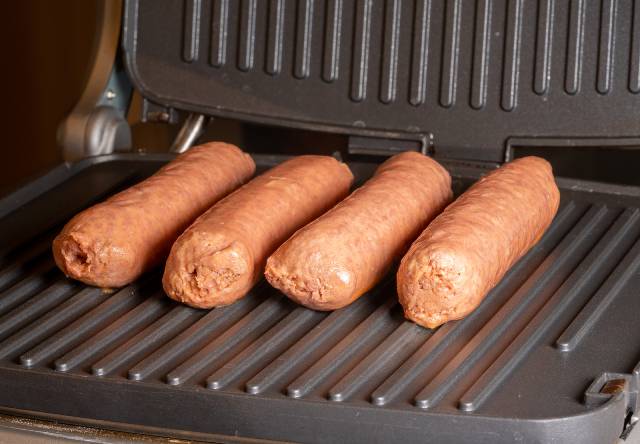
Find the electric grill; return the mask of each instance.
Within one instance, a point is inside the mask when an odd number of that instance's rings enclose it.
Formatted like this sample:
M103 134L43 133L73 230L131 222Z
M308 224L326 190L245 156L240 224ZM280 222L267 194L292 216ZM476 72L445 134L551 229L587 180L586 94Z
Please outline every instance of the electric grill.
M362 183L384 157L409 148L432 154L450 170L457 195L490 168L512 157L519 147L634 146L640 127L634 112L640 105L640 5L630 1L418 0L414 1L330 0L193 0L173 1L131 0L124 3L121 47L126 73L116 63L93 106L68 121L62 131L70 161L0 201L0 410L5 413L108 429L200 440L230 441L246 439L316 442L611 442L632 432L638 410L640 382L640 188L558 178L563 198L557 218L539 243L515 265L472 315L429 331L404 320L396 298L393 273L371 292L343 310L321 314L295 305L262 281L242 301L208 312L178 305L163 295L158 270L111 294L67 279L54 267L49 244L65 222L78 211L153 173L174 154L115 153L131 140L123 116L131 83L144 97L143 118L173 122L179 110L191 112L172 149L182 152L197 138L207 117L224 116L252 122L349 135L349 147L342 155ZM253 155L261 171L283 160L267 148Z

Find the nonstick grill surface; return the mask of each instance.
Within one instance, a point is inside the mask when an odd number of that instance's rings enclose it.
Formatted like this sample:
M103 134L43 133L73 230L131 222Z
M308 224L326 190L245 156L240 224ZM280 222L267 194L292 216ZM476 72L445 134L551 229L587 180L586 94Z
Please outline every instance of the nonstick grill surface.
M629 401L625 392L604 400L602 404L585 403L585 391L602 373L640 375L640 299L637 292L640 282L640 193L634 189L559 180L563 191L562 207L547 234L508 274L471 316L430 331L404 320L396 297L393 273L373 291L350 306L332 313L314 312L293 304L262 281L246 298L228 307L207 311L179 305L162 294L159 269L113 294L68 280L55 268L50 251L50 240L75 212L150 174L169 158L158 156L115 155L60 168L0 202L0 352L0 409L110 428L196 438L244 437L296 441L344 441L381 442L417 440L492 442L554 438L574 442L610 442L621 433ZM480 174L472 168L449 166L458 192ZM361 179L374 165L357 164L353 167ZM255 158L263 169L278 159L264 156Z

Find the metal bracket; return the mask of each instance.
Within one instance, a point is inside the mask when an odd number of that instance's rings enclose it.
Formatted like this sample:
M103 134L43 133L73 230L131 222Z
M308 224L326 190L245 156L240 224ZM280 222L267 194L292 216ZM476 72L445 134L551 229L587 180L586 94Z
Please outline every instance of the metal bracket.
M505 158L505 162L513 161L515 149L524 147L531 148L565 149L566 148L589 148L593 147L605 149L638 149L640 146L640 138L634 137L561 137L563 138L551 137L540 138L532 137L511 137L506 141Z
M348 154L382 155L380 156L392 156L404 151L417 151L427 155L428 147L427 139L419 140L414 140L394 138L383 138L359 136L350 136L348 140Z
M58 128L58 142L63 147L65 160L74 161L87 157L129 149L131 145L131 132L126 119L126 114L132 94L132 87L123 67L117 63L117 53L121 26L122 0L101 0L98 21L98 30L89 77L82 95L72 112Z
M209 122L208 118L201 114L192 113L187 116L184 123L172 144L170 148L170 152L178 153L182 153L189 149L200 136L201 136Z
M143 97L141 115L141 120L143 123L150 122L174 124L178 124L178 113L174 108L170 108L156 103L148 99Z

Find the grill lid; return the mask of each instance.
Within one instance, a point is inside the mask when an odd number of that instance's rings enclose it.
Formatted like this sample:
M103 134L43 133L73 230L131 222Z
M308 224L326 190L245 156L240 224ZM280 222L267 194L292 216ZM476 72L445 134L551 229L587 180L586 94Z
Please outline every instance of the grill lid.
M603 144L628 145L636 142L624 139L640 136L640 123L635 112L640 105L640 8L629 0L593 2L581 0L567 1L479 0L471 3L460 0L373 1L311 0L178 1L127 0L125 11L123 45L129 77L147 99L171 108L264 123L388 139L416 140L442 157L503 162L513 136L526 144L528 139L559 138L579 146L585 138L607 138Z

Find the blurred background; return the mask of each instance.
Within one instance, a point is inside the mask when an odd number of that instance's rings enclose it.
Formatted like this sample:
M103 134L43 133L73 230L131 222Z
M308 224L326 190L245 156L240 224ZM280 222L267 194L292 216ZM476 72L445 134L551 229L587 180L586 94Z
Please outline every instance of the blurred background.
M98 0L23 0L3 3L3 10L5 19L1 31L2 52L5 62L3 71L4 103L1 120L4 143L0 166L0 195L4 195L20 184L62 162L62 149L57 145L56 134L59 124L76 104L86 83L97 27ZM252 126L217 118L209 127L204 139L218 139L237 143L247 150L297 152L307 151L326 152L343 149L347 140L341 136ZM630 149L613 151L594 148L577 149L544 150L544 156L551 160L558 175L619 183L640 184L640 175L637 171L640 150ZM176 125L158 124L140 124L139 119L139 97L134 97L134 104L128 118L133 130L133 144L136 149L148 151L166 151L178 130ZM540 154L534 149L523 147L515 155Z
M2 52L6 64L2 71L4 91L4 105L0 121L4 137L0 167L0 195L5 195L16 187L62 162L62 148L57 144L56 135L58 126L71 111L80 97L88 78L91 58L98 25L99 2L95 0L23 0L3 3L4 23L0 28ZM280 129L245 126L237 122L217 118L209 127L203 139L220 139L239 144L246 148L253 146L270 146L270 140L276 140L279 151L305 150L330 152L346 145L344 137L325 134L311 136L304 131L284 131ZM133 146L142 151L167 151L178 130L179 126L157 123L140 123L140 98L134 94L128 119L132 128Z
M4 66L2 70L4 95L2 125L3 143L0 173L0 193L4 194L21 182L62 162L62 153L56 142L57 125L73 107L80 95L86 80L96 27L97 2L90 0L27 0L7 2L3 4L4 25L0 27Z

